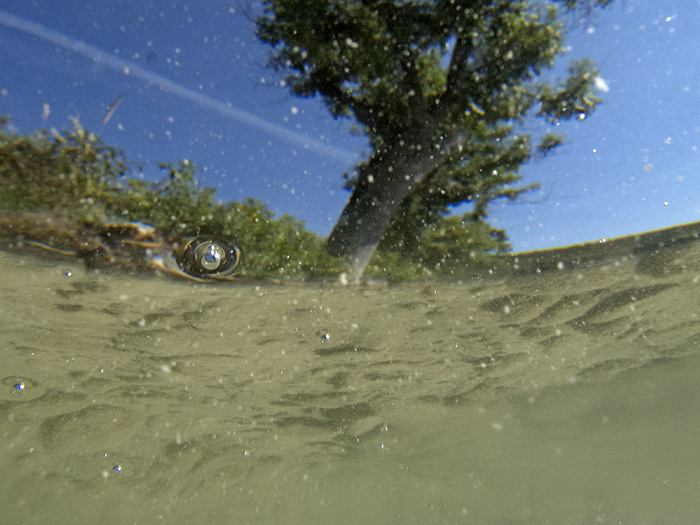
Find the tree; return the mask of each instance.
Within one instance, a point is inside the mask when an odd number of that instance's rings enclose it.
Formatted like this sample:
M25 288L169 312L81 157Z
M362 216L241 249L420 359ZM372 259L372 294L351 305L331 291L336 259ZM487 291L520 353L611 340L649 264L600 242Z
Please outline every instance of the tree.
M605 6L612 0L495 0L264 0L264 14L257 19L259 39L273 46L271 64L288 72L285 80L294 95L304 97L321 96L334 117L352 117L369 138L370 152L367 160L358 164L346 184L353 191L327 242L328 252L348 257L352 277L358 279L383 236L395 248L404 248L420 238L420 232L446 213L451 205L472 202L471 220L482 221L487 214L487 204L497 198L515 198L527 188L514 187L520 166L530 158L532 147L530 134L516 129L531 114L551 122L589 115L600 101L594 94L597 73L591 61L572 61L568 77L552 84L540 78L543 71L552 68L558 55L565 53L559 7L589 11L594 5ZM547 152L562 142L560 135L547 134L537 150Z

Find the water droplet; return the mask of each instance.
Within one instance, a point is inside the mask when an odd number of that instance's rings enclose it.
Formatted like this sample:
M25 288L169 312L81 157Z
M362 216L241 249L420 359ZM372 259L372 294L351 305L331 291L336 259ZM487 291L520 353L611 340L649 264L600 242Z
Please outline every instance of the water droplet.
M17 376L10 376L2 379L2 384L10 388L0 390L0 399L29 401L43 395L44 389L39 387L38 383L30 378Z

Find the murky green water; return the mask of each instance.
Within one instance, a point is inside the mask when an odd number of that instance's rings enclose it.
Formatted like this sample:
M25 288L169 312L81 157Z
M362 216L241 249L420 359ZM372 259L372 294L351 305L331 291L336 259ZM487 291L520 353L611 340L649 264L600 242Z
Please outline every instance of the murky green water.
M425 284L391 288L343 288L331 286L206 286L119 274L88 274L77 264L46 262L1 252L0 371L0 514L7 523L257 523L692 524L700 513L700 419L696 410L700 401L700 247L695 243L652 257L625 257L580 269L453 285Z

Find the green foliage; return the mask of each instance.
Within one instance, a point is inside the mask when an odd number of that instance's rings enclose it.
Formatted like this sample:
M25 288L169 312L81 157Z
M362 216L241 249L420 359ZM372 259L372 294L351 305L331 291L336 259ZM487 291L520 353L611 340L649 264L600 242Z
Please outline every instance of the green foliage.
M367 274L373 277L381 277L389 280L444 279L465 279L485 274L490 269L499 265L501 261L498 256L507 253L511 248L504 230L494 229L485 221L476 220L468 213L461 217L455 216L439 216L427 226L419 230L417 237L410 245L386 249L386 238L367 267Z
M394 251L387 251L377 250L374 254L367 267L365 273L367 277L375 279L385 279L390 282L401 282L430 279L433 277L433 273L422 265L404 257L401 253Z
M42 130L31 136L8 133L6 128L11 119L5 116L0 123L0 182L2 190L0 194L0 205L3 209L18 210L24 209L56 211L86 220L102 217L101 209L94 204L103 195L115 190L118 179L128 170L121 150L104 144L99 137L84 130L77 119L73 119L74 129L62 132Z
M563 0L563 4L565 5L567 9L572 10L580 8L587 12L588 11L592 10L594 6L605 7L612 3L612 0Z
M549 132L542 136L539 144L537 146L537 150L540 156L545 156L554 150L565 142L565 135Z
M223 234L233 236L241 247L245 247L245 274L254 277L264 277L306 279L334 278L345 269L341 260L329 256L324 249L320 238L306 229L304 223L287 214L277 219L264 203L253 199L247 199L244 203L231 202L218 208L223 225L220 230Z
M206 229L208 223L212 218L214 188L200 188L195 176L197 169L188 159L174 165L170 163L162 163L158 166L167 173L166 177L156 184L152 184L139 179L129 179L115 191L103 195L101 200L111 216L151 223L170 237L181 235L195 235Z
M511 247L503 230L492 228L486 221L475 220L468 214L462 217L452 216L438 221L432 224L422 233L419 245L414 254L414 258L420 258L420 262L426 267L431 269L439 275L448 275L462 278L477 269L494 266L494 254L503 254L509 251Z
M575 116L581 120L591 113L602 100L593 94L592 85L597 74L593 62L588 59L573 61L569 69L570 76L558 86L554 87L544 83L539 86L540 92L539 101L541 106L536 115L543 117L550 122L556 123L563 119L569 119Z
M462 115L474 112L491 124L510 119L521 119L532 106L547 101L548 105L537 113L543 116L569 118L562 110L563 101L576 102L593 92L591 61L573 62L571 76L556 86L532 82L544 69L552 67L557 56L564 53L562 28L555 2L547 7L533 1L458 1L454 0L414 1L371 0L360 2L341 0L310 2L303 0L266 0L264 15L258 18L258 37L275 48L270 64L288 73L285 81L296 96L321 95L334 116L351 116L365 126L371 140L396 141L420 120L437 117L441 125L458 125L468 131L478 119L464 119ZM590 2L566 0L564 4L570 9L589 6ZM610 0L597 0L596 5L607 5Z

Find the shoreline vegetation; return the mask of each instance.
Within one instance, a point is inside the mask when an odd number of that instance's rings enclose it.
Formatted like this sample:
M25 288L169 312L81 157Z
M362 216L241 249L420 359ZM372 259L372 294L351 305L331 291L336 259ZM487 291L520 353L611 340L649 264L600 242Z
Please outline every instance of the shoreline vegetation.
M65 131L45 130L23 135L7 131L12 117L0 116L0 213L33 212L54 215L75 232L101 223L137 221L152 225L168 240L183 236L208 234L232 239L244 251L238 275L241 281L296 282L336 281L347 270L344 259L329 256L324 245L326 239L305 229L305 223L288 214L278 217L261 201L250 198L242 202L217 203L214 199L215 189L201 186L196 178L197 167L188 160L159 164L166 177L155 183L127 176L142 169L126 160L122 151L106 144L96 135L84 129L77 119L73 119L73 129ZM392 283L414 281L457 281L511 274L568 269L592 262L637 253L657 253L661 247L696 239L700 234L700 222L601 242L526 253L512 253L504 230L495 230L483 221L464 221L462 217L448 216L424 229L410 253L379 249L368 265L364 278Z
M19 134L8 130L11 116L0 116L0 212L35 212L54 215L78 229L101 223L137 221L152 225L167 241L182 236L213 235L232 239L243 252L238 274L246 280L318 281L338 279L347 269L345 258L330 256L326 250L324 238L306 229L304 222L288 214L277 216L261 201L250 198L242 202L216 203L214 188L202 187L195 176L199 168L188 160L158 164L165 177L154 183L130 175L142 173L142 167L128 161L121 150L106 144L95 134L86 130L75 117L72 130L40 130L30 134ZM510 248L503 231L493 229L485 221L465 222L459 217L446 217L422 231L415 247L406 252L380 250L367 267L366 278L391 282L441 278L460 278L468 268L493 266L495 253L506 253Z

